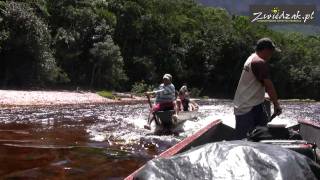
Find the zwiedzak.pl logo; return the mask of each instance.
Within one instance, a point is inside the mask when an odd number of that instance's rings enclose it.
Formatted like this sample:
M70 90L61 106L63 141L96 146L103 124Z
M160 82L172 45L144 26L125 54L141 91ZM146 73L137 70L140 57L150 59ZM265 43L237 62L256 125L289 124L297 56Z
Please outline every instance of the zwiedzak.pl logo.
M250 18L251 22L256 23L291 23L306 24L315 23L316 7L315 5L251 5L250 7L250 12L251 14Z

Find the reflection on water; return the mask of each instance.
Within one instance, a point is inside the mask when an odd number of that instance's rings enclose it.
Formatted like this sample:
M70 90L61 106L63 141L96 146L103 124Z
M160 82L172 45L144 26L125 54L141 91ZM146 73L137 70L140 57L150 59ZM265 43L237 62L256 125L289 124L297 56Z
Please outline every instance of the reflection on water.
M201 105L199 119L185 122L181 128L185 130L178 136L163 136L145 135L150 132L142 128L147 118L148 108L147 104L116 106L109 105L71 106L59 107L0 109L0 178L14 178L61 179L65 178L72 179L107 178L122 179L147 161L187 136L193 133L213 120L220 118L226 120L233 119L231 101L227 100L204 100L198 103ZM310 119L320 121L320 103L283 102L284 112L277 120L292 122L296 119Z

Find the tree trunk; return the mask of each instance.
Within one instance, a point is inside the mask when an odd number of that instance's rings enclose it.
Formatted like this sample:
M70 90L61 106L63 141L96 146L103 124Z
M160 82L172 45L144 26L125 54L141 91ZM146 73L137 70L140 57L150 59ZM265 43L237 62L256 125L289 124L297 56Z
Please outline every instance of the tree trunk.
M91 78L90 85L91 89L93 86L95 81L95 77L97 66L97 64L94 64L92 70Z

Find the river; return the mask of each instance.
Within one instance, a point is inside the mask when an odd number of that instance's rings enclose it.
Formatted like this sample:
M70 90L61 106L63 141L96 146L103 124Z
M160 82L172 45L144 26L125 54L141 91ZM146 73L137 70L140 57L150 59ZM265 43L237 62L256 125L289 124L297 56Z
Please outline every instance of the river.
M231 100L210 99L197 101L201 105L198 118L184 123L178 136L161 136L149 135L150 131L143 128L146 122L148 111L148 104L128 105L87 105L27 108L28 107L5 109L0 109L0 178L45 179L122 179L149 160L210 122L217 119L229 120L233 118ZM320 102L282 101L283 114L275 119L276 121L294 123L299 119L306 119L320 122Z

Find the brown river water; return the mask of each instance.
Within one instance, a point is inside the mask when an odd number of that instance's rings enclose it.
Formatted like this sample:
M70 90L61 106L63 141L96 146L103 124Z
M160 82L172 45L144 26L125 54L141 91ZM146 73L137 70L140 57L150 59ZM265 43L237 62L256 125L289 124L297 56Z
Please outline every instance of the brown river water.
M143 129L148 113L148 104L128 105L86 105L51 107L0 109L0 179L122 179L141 166L146 162L165 150L206 125L210 122L217 119L233 119L231 100L222 100L213 99L197 101L201 105L198 119L185 122L179 129L180 135L162 136L148 135L150 131ZM284 111L281 116L277 117L277 121L286 121L294 123L297 119L307 119L320 122L320 102L282 102Z

